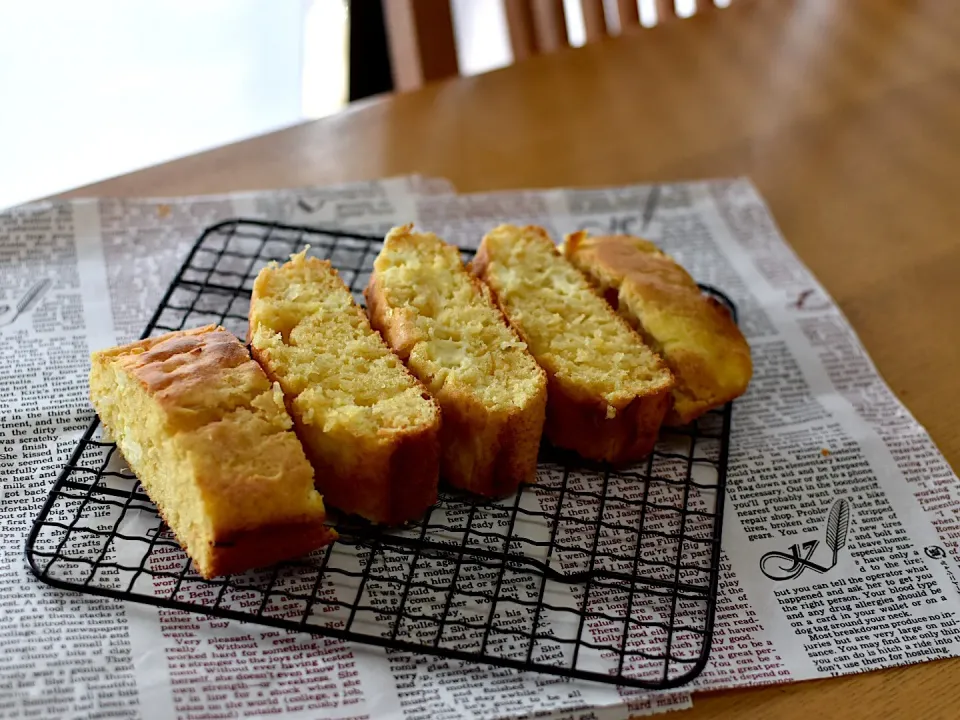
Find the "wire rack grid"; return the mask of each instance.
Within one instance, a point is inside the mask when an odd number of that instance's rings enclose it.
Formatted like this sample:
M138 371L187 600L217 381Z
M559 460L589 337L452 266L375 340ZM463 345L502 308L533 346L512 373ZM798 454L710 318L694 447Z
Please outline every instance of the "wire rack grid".
M489 502L443 487L437 503L418 521L388 531L348 517L333 517L341 539L309 556L268 568L206 581L197 573L125 462L95 419L64 467L32 529L25 548L29 566L37 579L59 588L444 657L646 689L680 687L703 671L710 651L717 595L723 504L732 406L728 405L683 428L664 428L656 450L641 464L623 469L588 462L544 444L535 483L506 498ZM221 324L244 339L251 286L260 268L304 248L334 265L359 302L381 243L380 238L249 220L232 220L210 227L196 242L145 331L144 337L211 323ZM723 302L734 308L721 293L704 287Z

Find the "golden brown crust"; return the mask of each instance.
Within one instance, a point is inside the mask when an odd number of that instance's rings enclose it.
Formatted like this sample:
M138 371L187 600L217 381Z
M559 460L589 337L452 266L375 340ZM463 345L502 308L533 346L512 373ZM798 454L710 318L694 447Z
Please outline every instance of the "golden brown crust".
M545 429L546 436L558 447L573 449L585 458L619 465L634 462L648 455L656 444L660 427L669 404L669 392L660 392L637 398L611 418L606 417L606 404L580 398L577 391L566 388L553 377L549 385L549 399Z
M317 528L312 524L300 524L287 526L270 527L249 531L225 541L216 541L211 552L211 564L207 578L243 572L248 569L264 567L303 556L337 539L337 534L331 528L324 528L325 532L318 537Z
M467 266L468 270L477 278L482 281L486 275L491 259L489 247L482 242L479 247L473 258ZM503 312L503 308L496 294L491 289L491 295L501 312ZM517 328L513 326L516 332ZM504 313L505 318L508 316ZM507 321L509 324L509 317Z
M173 332L97 353L98 357L115 361L142 384L145 389L167 412L171 420L184 429L202 426L248 402L251 395L268 390L271 384L237 338L225 329L211 326ZM212 382L234 390L213 394L208 392Z
M527 355L530 374L537 380L535 394L520 397L519 403L508 408L495 408L486 403L464 382L450 381L438 385L437 397L442 413L440 436L442 477L455 486L488 497L499 497L515 492L518 485L535 481L538 451L544 422L546 399L546 378L541 368ZM430 340L425 329L417 325L417 312L404 304L391 305L383 281L379 259L364 294L371 323L403 361L409 363L415 347ZM393 230L387 238L383 252L397 250L456 254L450 273L462 273L462 277L482 300L486 310L512 339L518 340L486 286L461 267L458 251L432 235L415 234L408 226ZM419 377L429 386L431 377Z
M213 325L140 341L92 354L91 399L137 477L204 577L245 570L303 554L332 541L337 534L326 526L323 502L313 487L313 472L292 429L279 392L232 333Z
M501 497L515 492L521 484L535 482L539 445L544 424L546 396L545 391L527 405L512 412L492 415L467 394L451 395L443 405L443 421L441 429L441 447L451 451L444 454L443 472L445 478L455 486L486 497Z
M395 525L417 518L436 502L440 447L440 408L419 381L393 357L380 336L371 328L365 312L354 303L346 286L328 262L309 257L296 256L287 265L262 269L253 288L250 317L251 353L270 378L280 383L298 436L315 471L316 484L328 505L349 514L354 514L376 523ZM397 367L394 371L405 376L417 402L425 404L431 421L405 427L339 428L336 440L322 421L309 422L305 414L322 408L312 408L308 402L296 408L297 398L306 394L295 392L290 377L284 376L292 369L277 354L284 349L276 345L274 329L267 324L268 316L261 322L261 302L270 298L273 281L285 272L301 272L314 284L322 282L322 293L344 294L344 306L339 317L355 315L358 321L353 331L376 343L375 351L390 357ZM292 336L294 326L310 319L300 318L287 330ZM343 346L332 351L347 353ZM262 335L256 335L257 326L261 326Z
M406 361L415 345L421 338L415 326L407 318L408 314L404 308L391 308L387 302L377 274L373 272L363 293L366 304L366 310L372 327L379 332L387 344L402 360Z
M241 573L251 569L262 568L284 561L301 557L336 540L338 536L333 528L318 525L314 521L279 525L270 525L238 533L232 533L221 538L209 540L203 563L195 565L200 575L207 579ZM158 512L168 525L162 509L158 507ZM184 544L178 540L186 552Z
M440 420L428 427L385 434L376 445L352 461L338 457L333 462L329 453L323 452L323 432L301 421L295 413L291 413L296 433L302 441L306 455L314 469L316 485L328 506L379 524L398 525L419 517L437 501L437 479L440 451ZM435 402L424 389L424 399ZM270 377L268 363L263 363L264 369ZM257 349L251 346L252 355L257 358Z
M611 406L605 399L594 394L582 386L564 379L544 365L548 380L548 398L544 433L554 445L573 450L585 458L619 464L633 462L649 454L657 440L658 432L669 402L669 391L673 381L663 369L664 382L654 381L648 390L629 399L611 415ZM484 238L470 267L472 273L490 285L489 271L493 258L488 236ZM565 262L545 230L537 226L518 229L550 248L560 262ZM524 329L524 321L510 323L540 361L529 336ZM636 332L605 305L599 312L609 313L634 336ZM510 312L492 285L491 292L506 317L510 320ZM655 374L663 370L659 359L654 358L656 366L653 370ZM638 346L643 341L637 336Z
M626 235L591 237L584 231L567 236L563 253L591 280L618 311L657 349L677 379L665 423L672 425L683 425L741 395L747 387L752 371L749 346L727 310L715 299L703 295L696 283L683 268L649 241Z

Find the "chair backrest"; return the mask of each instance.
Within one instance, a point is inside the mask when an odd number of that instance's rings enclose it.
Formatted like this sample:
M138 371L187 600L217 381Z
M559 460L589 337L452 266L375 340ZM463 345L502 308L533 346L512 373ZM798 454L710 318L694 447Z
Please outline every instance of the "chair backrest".
M382 0L395 87L397 91L414 90L427 82L458 75L459 71L451 5L451 0ZM502 0L514 62L518 62L537 54L553 52L570 45L563 0ZM605 10L603 0L579 0L587 44L597 42L617 32L629 31L632 26L640 27L639 0L615 0L616 18L610 18ZM679 18L676 0L653 0L656 11L656 25ZM697 14L717 7L714 0L693 0Z

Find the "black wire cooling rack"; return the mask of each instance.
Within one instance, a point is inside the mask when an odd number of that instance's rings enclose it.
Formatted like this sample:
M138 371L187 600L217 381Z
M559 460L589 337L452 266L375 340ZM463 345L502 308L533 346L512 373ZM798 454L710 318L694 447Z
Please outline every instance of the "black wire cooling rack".
M307 557L258 571L209 580L198 575L116 449L94 420L59 476L29 536L25 553L35 577L54 587L410 651L647 689L675 688L696 677L706 664L712 637L718 582L723 502L732 410L729 405L684 428L664 428L655 450L644 463L625 469L590 463L544 445L535 483L506 499L486 502L445 488L422 520L389 532L349 518L334 518L341 540ZM375 237L234 219L209 228L196 242L145 331L144 337L217 322L244 339L251 285L261 267L310 245L310 253L331 260L359 302L381 242ZM731 302L715 290L704 288L732 309Z

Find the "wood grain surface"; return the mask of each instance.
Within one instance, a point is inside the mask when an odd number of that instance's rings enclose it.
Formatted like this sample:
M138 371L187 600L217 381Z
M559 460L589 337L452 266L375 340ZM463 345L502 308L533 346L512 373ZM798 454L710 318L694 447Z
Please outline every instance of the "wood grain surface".
M68 195L173 195L337 182L414 172L449 177L461 191L566 185L605 185L737 175L749 176L767 200L784 235L843 308L888 383L930 433L955 469L960 467L960 6L951 0L741 0L726 9L648 29L636 27L622 37L535 58L491 74L437 84L413 93L364 102L338 115L77 190ZM960 717L960 659L862 675L755 690L698 695L686 718L782 719L922 717L926 720Z

